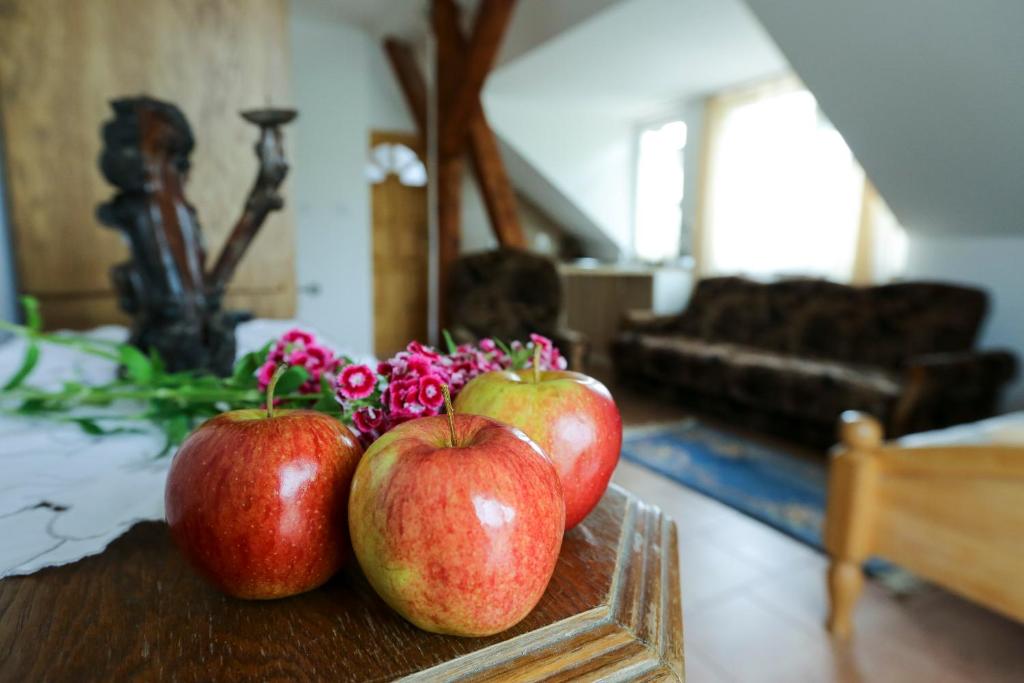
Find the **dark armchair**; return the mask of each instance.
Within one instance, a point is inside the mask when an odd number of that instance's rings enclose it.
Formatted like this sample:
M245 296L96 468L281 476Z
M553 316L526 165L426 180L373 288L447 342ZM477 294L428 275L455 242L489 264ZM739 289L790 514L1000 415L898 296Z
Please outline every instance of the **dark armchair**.
M565 328L561 323L562 311L562 289L560 277L553 261L545 256L521 250L504 248L467 255L458 260L453 268L447 300L449 308L449 330L458 343L471 342L483 337L493 337L503 341L526 340L532 331L550 338L568 360L570 368L580 370L584 369L588 345L585 335Z

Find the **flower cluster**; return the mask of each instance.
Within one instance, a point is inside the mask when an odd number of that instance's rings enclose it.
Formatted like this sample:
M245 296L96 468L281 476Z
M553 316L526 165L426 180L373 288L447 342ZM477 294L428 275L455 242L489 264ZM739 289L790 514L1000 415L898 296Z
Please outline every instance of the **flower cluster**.
M412 419L440 414L445 409L441 386L446 383L453 398L474 377L487 372L508 369L517 365L516 359L530 354L536 345L540 347L541 367L549 369L565 369L566 363L549 339L538 335L531 335L531 341L526 345L516 342L510 347L503 348L493 340L485 339L476 345L466 344L456 347L447 355L418 342L411 342L405 350L378 364L375 374L367 365L348 365L342 369L337 381L337 400L364 444L370 443L392 427Z
M312 334L293 328L274 343L256 374L260 389L265 391L276 368L282 364L303 367L309 376L297 391L302 394L322 396L314 409L329 410L331 405L340 406L342 419L357 433L366 446L394 426L416 418L436 415L445 411L441 385L447 385L453 398L475 377L487 372L531 367L533 356L537 355L541 369L565 370L566 361L548 338L533 333L527 343L516 341L507 346L491 339L483 339L477 344L449 345L450 352L446 354L418 342L412 342L402 351L374 367L354 362L319 343Z
M299 329L291 329L271 346L266 360L256 372L260 390L265 391L276 368L282 364L304 368L308 374L308 378L298 389L298 393L313 394L321 392L321 377L325 377L333 383L335 374L345 361L327 346L318 343L314 335Z

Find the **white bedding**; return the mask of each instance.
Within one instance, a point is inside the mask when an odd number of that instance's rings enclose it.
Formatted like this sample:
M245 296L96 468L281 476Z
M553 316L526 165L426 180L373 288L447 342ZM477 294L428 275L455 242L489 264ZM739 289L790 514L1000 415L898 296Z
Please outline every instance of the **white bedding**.
M912 447L951 445L1017 445L1024 446L1024 411L1018 411L971 423L930 431L911 434L898 439L897 443L903 446Z

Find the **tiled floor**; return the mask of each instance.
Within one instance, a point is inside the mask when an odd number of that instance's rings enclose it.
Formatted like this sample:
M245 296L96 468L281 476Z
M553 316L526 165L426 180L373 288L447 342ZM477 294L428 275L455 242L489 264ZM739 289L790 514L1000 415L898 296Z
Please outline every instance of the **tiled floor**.
M665 510L678 524L687 672L688 683L743 682L924 682L963 681L974 682L1024 681L1024 627L939 589L928 586L901 598L869 580L857 606L854 637L846 643L833 639L823 627L827 604L824 581L826 559L815 551L723 505L632 463L620 462L614 481ZM613 389L628 425L682 417L665 404Z

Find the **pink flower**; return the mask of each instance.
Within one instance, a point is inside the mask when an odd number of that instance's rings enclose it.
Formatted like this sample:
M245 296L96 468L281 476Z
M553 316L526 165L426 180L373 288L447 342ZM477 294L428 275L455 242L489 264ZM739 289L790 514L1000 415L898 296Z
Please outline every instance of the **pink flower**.
M268 361L259 368L257 375L258 383L261 391L265 391L278 364L272 361Z
M362 365L350 364L341 369L337 382L338 389L345 398L356 400L368 397L373 393L376 383L376 376L368 366Z
M421 404L426 407L432 409L437 409L444 405L443 393L441 389L442 383L440 379L434 375L429 375L421 378L419 382L418 399Z
M412 354L425 356L432 360L436 360L440 358L440 354L430 347L422 344L417 341L413 341L408 344L406 351Z
M356 428L362 433L369 433L377 431L383 426L384 420L384 416L382 411L376 408L370 407L366 407L358 410L353 413L353 422Z
M317 343L314 335L299 329L291 329L275 342L268 353L267 362L272 367L269 371L263 368L258 372L257 377L261 390L265 390L275 366L282 364L294 367L301 367L308 373L308 379L298 389L298 393L313 394L321 391L321 379L326 373L329 381L333 382L333 375L341 361L331 349Z
M425 355L419 354L412 354L406 361L406 370L414 375L421 376L428 374L436 358L431 358Z
M314 343L314 336L310 333L297 328L293 328L285 333L281 338L281 341L288 343L299 343L303 345L308 345Z
M390 413L397 413L405 408L407 401L407 396L411 391L414 397L418 397L418 381L414 378L408 378L406 379L393 380L387 389L388 397L386 407Z
M541 347L542 351L546 351L552 349L552 344L551 340L541 335L534 333L530 333L530 341L535 345Z

